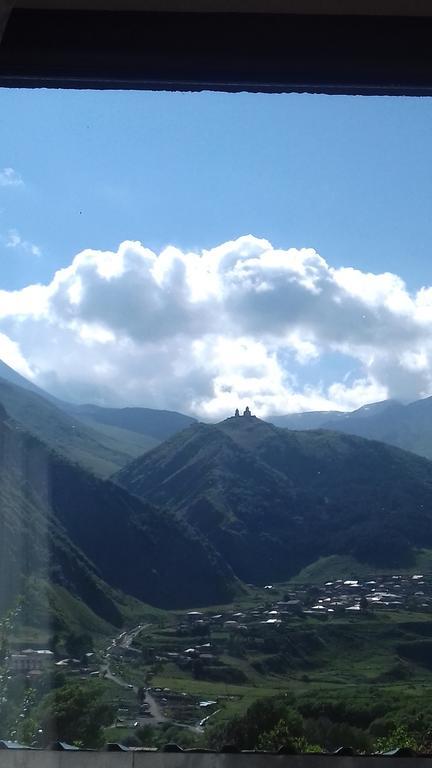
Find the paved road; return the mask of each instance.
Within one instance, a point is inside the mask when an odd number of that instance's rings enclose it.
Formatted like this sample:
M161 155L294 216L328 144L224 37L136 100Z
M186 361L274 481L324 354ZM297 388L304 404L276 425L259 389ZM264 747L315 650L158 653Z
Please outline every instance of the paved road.
M133 641L142 631L151 626L149 622L148 624L142 624L123 634L123 637L120 636L117 640L117 645L122 647L127 648L131 647Z
M153 720L153 723L158 725L164 722L168 722L168 720L163 714L160 707L156 701L151 695L150 693L146 692L145 701L149 706L148 710ZM132 690L129 684L118 676L114 675L107 666L103 671L104 677L109 680L126 689ZM133 690L135 694L138 694L138 687L133 685Z
M150 693L146 691L145 701L148 705L148 710L151 716L153 724L157 725L168 721L157 702ZM142 631L150 626L150 624L138 625L138 626L119 636L116 640L115 645L119 647L129 648L134 640ZM131 690L131 686L124 680L111 672L109 664L109 656L100 669L101 675L122 687ZM132 686L134 693L138 695L138 686Z
M170 722L178 727L187 729L197 733L203 733L201 726L193 726L169 720L163 713L161 707L152 695L146 690L145 701L148 705L148 710L152 718L143 718L143 723L156 726L165 723ZM138 686L132 686L119 676L112 673L109 666L110 660L108 655L107 659L102 665L100 669L101 676L124 688L135 691L136 696L138 693ZM134 640L140 632L151 626L151 624L144 624L136 627L120 635L113 644L125 648L129 648ZM109 655L109 649L107 651Z

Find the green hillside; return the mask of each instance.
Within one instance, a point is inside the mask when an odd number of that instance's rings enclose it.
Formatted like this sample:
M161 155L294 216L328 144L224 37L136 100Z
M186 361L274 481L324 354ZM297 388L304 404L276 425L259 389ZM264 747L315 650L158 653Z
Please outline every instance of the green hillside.
M389 568L374 566L365 561L360 561L349 555L331 555L321 558L305 567L291 579L292 584L320 584L338 579L347 579L372 578L377 575L394 573L394 568ZM414 574L418 573L427 574L432 574L432 549L425 549L421 548L413 550L410 563L397 569L399 574Z
M231 571L215 551L184 523L129 494L118 486L98 478L53 452L14 422L9 421L4 410L0 416L0 578L1 600L5 606L20 590L23 578L37 574L62 586L75 594L98 615L112 623L121 623L120 612L101 582L150 604L168 607L175 607L224 601L230 598L238 587Z
M377 418L381 418L387 411L392 414L404 408L403 404L396 400L388 400L364 405L357 409L351 412L333 411L315 411L294 413L282 415L275 414L268 417L268 421L276 426L296 430L314 430L323 428L328 429L338 430L341 424L341 431L350 431L344 427L352 423L368 422L371 423ZM364 423L364 429L369 428ZM357 434L354 429L353 434Z
M53 401L60 403L53 396L46 392L29 380L20 374L1 360L0 361L0 378L10 383L21 387Z
M10 416L21 424L29 431L60 453L101 476L106 477L132 459L155 445L156 440L142 435L130 434L124 430L119 430L91 423L84 423L79 419L67 413L52 402L39 394L0 378L0 400Z
M378 568L408 565L414 558L414 547L432 547L432 464L424 459L377 442L328 431L293 432L277 428L254 417L231 418L217 425L194 425L121 470L115 478L128 489L153 503L168 507L197 529L221 555L241 579L257 584L287 579L320 557L343 554Z
M86 405L68 406L70 412L76 414L79 418L88 419L93 423L114 427L151 438L157 443L168 438L196 422L194 418L177 412L139 407L110 408L87 404Z
M379 440L432 459L432 398L428 397L414 402L408 405L389 401L386 407L373 410L371 405L367 418L362 417L362 413L368 406L350 414L334 423L330 421L323 424L324 428L336 429L347 433L354 434L371 439Z
M428 397L408 404L404 404L394 400L389 400L363 406L355 411L346 413L338 412L311 412L272 416L268 419L277 426L295 430L325 429L338 431L384 442L432 459L432 398Z
M45 581L52 581L68 590L87 605L89 609L106 622L117 625L122 624L122 616L94 567L83 553L75 545L46 502L32 489L33 473L38 474L46 468L46 461L42 464L35 455L27 453L22 434L2 420L0 424L0 614L11 607L22 593L27 580L35 576Z

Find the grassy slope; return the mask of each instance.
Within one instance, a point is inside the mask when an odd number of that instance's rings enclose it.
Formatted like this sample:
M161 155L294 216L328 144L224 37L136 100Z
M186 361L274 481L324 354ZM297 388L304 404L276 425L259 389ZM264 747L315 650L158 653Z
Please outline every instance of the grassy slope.
M66 407L71 414L76 414L81 418L88 418L95 422L115 427L153 437L157 442L161 442L176 433L186 428L196 421L193 417L174 411L158 410L140 407L106 408L93 405L70 405Z
M368 562L377 569L411 564L413 547L432 546L432 463L412 454L377 442L330 431L291 432L255 419L233 418L216 425L195 424L123 468L115 477L121 485L149 501L175 511L203 534L234 570L237 576L247 583L262 584L286 580L320 557L343 554Z
M329 420L321 420L320 426L325 429L334 430L384 442L426 457L432 460L432 398L428 397L406 405L393 401L387 401L382 403L364 407L347 415L335 419L333 414Z
M98 616L76 596L61 586L43 579L31 579L24 590L22 612L13 640L20 646L25 638L30 638L43 634L48 640L54 632L87 632L95 636L106 636L112 634L114 630L112 625Z
M6 606L5 599L19 592L22 576L48 571L46 576L80 596L85 603L102 617L115 624L121 617L106 591L108 584L137 598L164 607L187 606L194 602L208 603L213 599L229 599L240 587L227 567L207 545L185 526L168 514L140 501L109 481L102 480L66 460L7 418L7 414L0 415L0 500L0 609ZM97 584L97 577L106 583Z
M360 562L351 556L332 555L320 558L304 568L290 580L290 584L321 584L327 581L334 581L338 579L363 578L377 574L393 573L394 569L377 568L373 569L368 563ZM399 574L432 573L432 549L421 549L416 551L413 563L408 567L398 569Z
M36 393L0 379L0 401L10 416L27 430L71 460L79 463L83 466L101 476L106 477L113 473L133 458L154 446L156 441L152 438L101 425L85 423L78 418L67 413L48 400Z
M429 617L424 614L393 613L382 616L344 618L325 622L318 619L293 620L286 632L285 646L288 650L288 665L276 674L265 669L265 663L272 655L246 652L246 657L240 659L228 654L223 657L228 666L246 671L247 683L238 684L195 679L169 662L159 668L152 680L152 686L189 693L204 698L221 698L222 710L215 719L223 719L243 710L255 699L287 692L300 703L324 701L345 702L355 707L371 707L371 698L388 702L388 710L407 714L415 710L421 711L424 705L432 715L432 666L413 662L399 655L400 647L417 639L429 639L431 632ZM155 646L162 633L155 632L149 639ZM264 663L264 670L260 673L252 664L257 661Z
M96 421L90 418L79 417L83 424L88 425L91 429L111 440L121 448L125 452L127 452L131 459L135 458L158 445L160 441L152 436L131 431L123 428L105 424Z
M96 644L117 635L120 630L94 613L80 598L59 585L44 579L30 579L23 592L23 601L20 618L14 630L13 644L20 648L24 644L30 645L35 642L42 644L49 643L54 633L67 634L71 632L78 633L88 633L92 635ZM124 594L104 587L122 615L125 627L131 627L141 623L165 621L166 614L163 610L154 608Z

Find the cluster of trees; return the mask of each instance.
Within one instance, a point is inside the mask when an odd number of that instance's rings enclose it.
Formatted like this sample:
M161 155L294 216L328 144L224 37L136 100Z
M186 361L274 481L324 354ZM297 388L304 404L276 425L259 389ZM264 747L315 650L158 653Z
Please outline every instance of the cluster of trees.
M29 687L24 675L14 676L9 683L6 697L9 704L8 717L1 718L1 738L10 738L26 745L44 747L57 740L61 740L82 747L101 747L104 743L104 729L113 723L115 713L111 703L105 699L106 691L101 681L67 682L63 674L53 676L47 675L39 681L36 688Z
M81 683L68 683L60 689L55 690L44 699L40 714L40 740L42 747L58 739L80 746L91 747L101 747L104 742L104 728L112 724L115 714L112 704L104 699L104 685L96 681Z
M210 728L207 733L207 742L211 748L220 749L225 745L231 745L243 750L273 747L278 741L278 748L284 744L288 738L294 750L296 739L303 739L303 719L297 712L287 706L286 702L280 699L272 699L268 698L258 700L251 704L244 714L235 717L227 721L223 721Z
M423 717L419 714L414 722L403 722L389 718L375 718L377 711L350 710L343 702L325 705L317 703L315 707L297 708L289 706L287 698L258 699L243 714L209 727L206 733L206 745L217 750L228 744L242 750L254 750L277 751L282 748L286 751L294 753L317 752L330 752L342 746L351 747L356 751L370 753L404 747L419 752L430 754L432 747L432 731Z
M359 752L387 751L400 746L429 754L432 750L432 732L428 725L428 718L418 714L411 722L391 718L379 705L363 709L338 701L323 703L318 701L300 706L286 696L259 699L252 703L245 713L209 726L204 735L198 735L167 723L159 729L148 727L138 729L123 742L131 746L160 746L173 741L184 747L203 746L218 750L227 745L243 750L287 751L293 753L332 751L341 746L352 747ZM115 717L114 708L106 696L106 688L103 681L67 682L60 678L54 682L57 686L43 697L37 705L35 690L21 691L24 703L23 709L28 715L20 722L14 738L29 745L45 746L58 739L83 747L99 748L105 741L105 728L110 727ZM142 701L146 691L140 689L139 697Z

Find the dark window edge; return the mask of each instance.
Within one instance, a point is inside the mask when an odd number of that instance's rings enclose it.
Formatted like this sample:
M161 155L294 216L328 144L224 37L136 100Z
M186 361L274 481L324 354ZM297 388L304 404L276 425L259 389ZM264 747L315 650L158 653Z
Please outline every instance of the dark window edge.
M0 86L26 88L144 89L186 91L212 90L234 92L244 91L273 93L294 92L377 95L428 95L432 93L432 18L409 17L333 16L222 13L211 14L68 11L32 11L16 9L11 14L0 49Z

